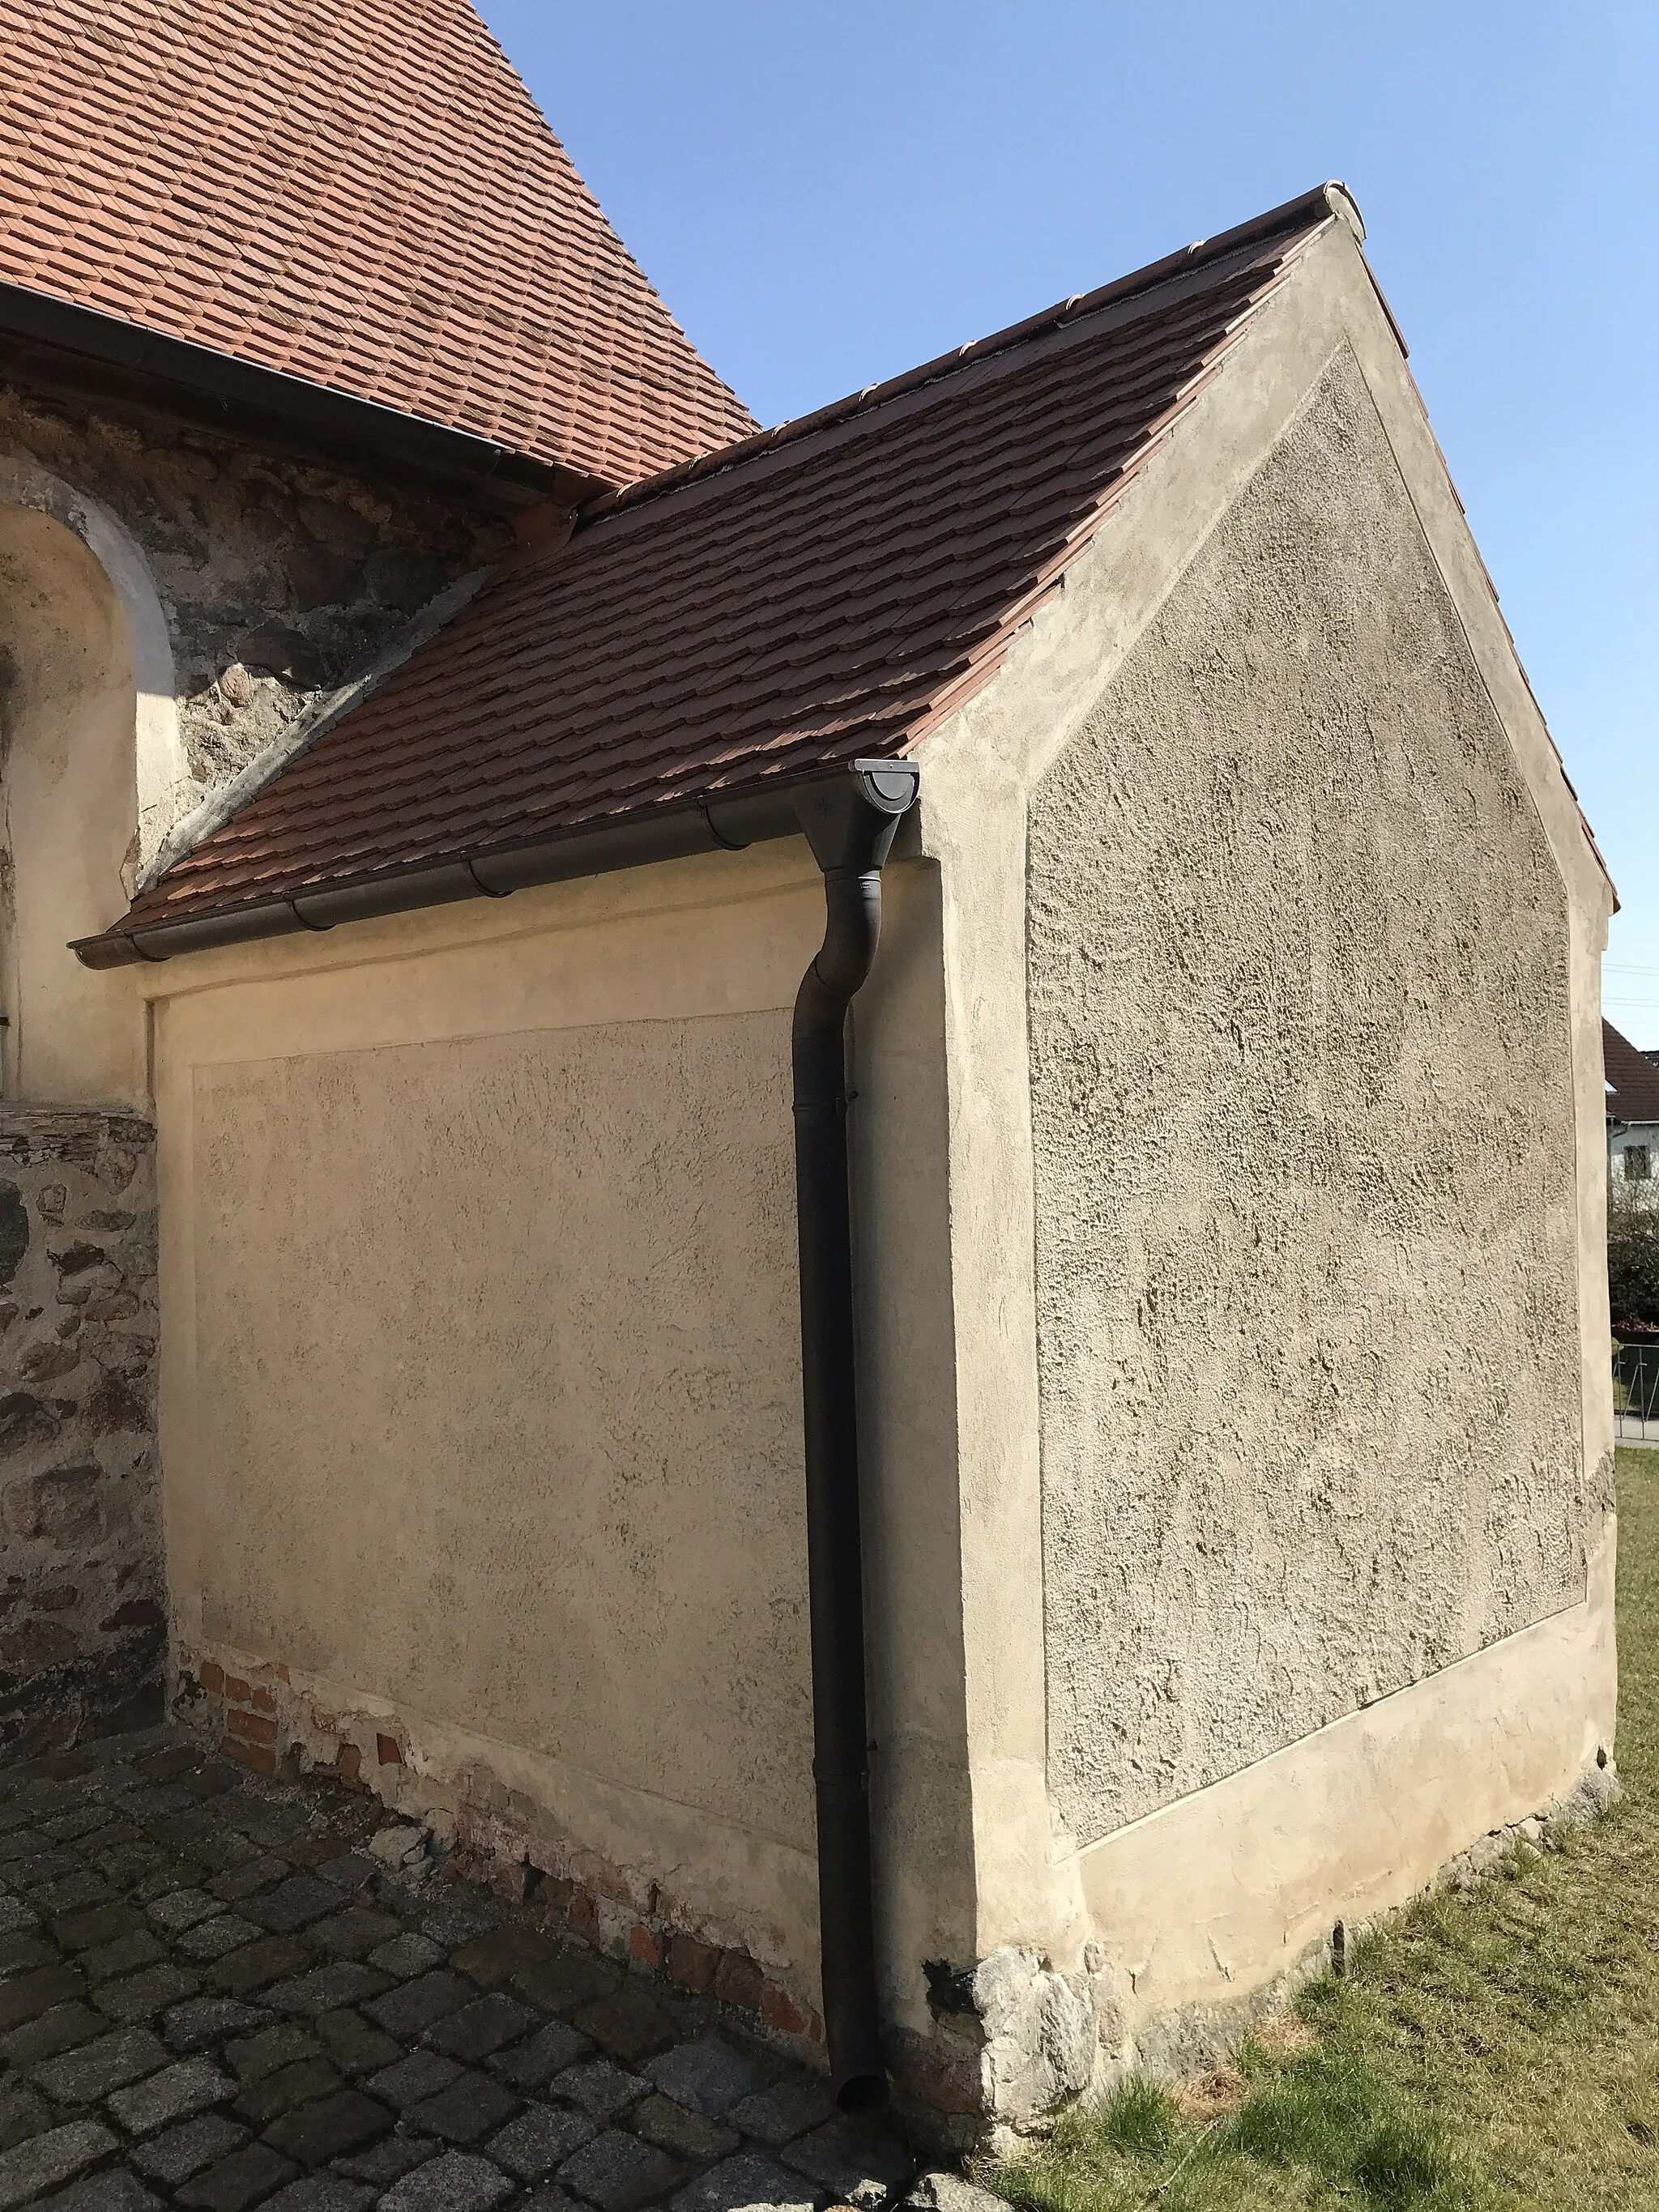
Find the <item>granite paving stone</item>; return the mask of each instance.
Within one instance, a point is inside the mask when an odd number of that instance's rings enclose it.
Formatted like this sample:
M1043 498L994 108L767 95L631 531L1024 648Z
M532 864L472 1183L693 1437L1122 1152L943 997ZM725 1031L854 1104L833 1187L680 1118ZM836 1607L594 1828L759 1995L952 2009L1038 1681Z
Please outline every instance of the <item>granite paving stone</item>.
M793 2073L767 2089L747 2098L730 2109L728 2118L744 2133L775 2148L833 2118L836 2109L826 2083L818 2077Z
M320 1877L329 1881L337 1889L354 1893L366 1881L381 1870L376 1863L357 1851L340 1855L324 1863L316 1870Z
M150 1967L136 1975L99 1986L93 1999L98 2008L126 2023L149 2017L200 1991L199 1978L168 1962Z
M291 2109L325 2095L342 2086L341 2075L331 2062L319 2054L279 2068L246 2085L236 2097L234 2107L236 2116L261 2129Z
M162 2032L173 2049L182 2053L255 2028L269 2019L269 2014L256 2007L228 1998L210 1997L190 2000L170 2009L162 2019Z
M60 2104L89 2104L168 2065L172 2054L148 2027L136 2027L110 2033L40 2064L33 2072L35 2082Z
M374 1997L387 1987L387 1978L356 1960L336 1960L270 1986L262 1993L262 2001L276 2010L316 2016Z
M185 1931L178 1939L177 1948L183 1956L197 1961L214 1961L259 1936L260 1929L239 1915L221 1913Z
M127 1904L119 1902L66 1914L52 1922L52 1936L60 1949L73 1954L111 1942L146 1925L145 1917Z
M465 2003L475 1993L469 1981L453 1971L439 1970L401 1984L362 2008L370 2018L393 2036L413 2036L420 2033Z
M888 2128L853 2116L839 2115L789 2145L781 2154L785 2163L823 2185L840 2201L872 2212L907 2189L917 2169L916 2159Z
M209 1969L208 1978L211 1986L226 1996L245 1996L285 1978L290 1978L307 1969L311 1956L303 1944L293 1936L270 1936L232 1952Z
M13 2084L0 2091L0 2153L32 2136L46 2130L61 2118L33 2089Z
M109 2096L106 2107L130 2134L139 2136L150 2134L166 2124L190 2117L234 2094L235 2084L204 2055L176 2062L164 2070Z
M463 2069L458 2062L428 2051L418 2051L369 2077L365 2086L373 2094L402 2112L446 2088L460 2076Z
M814 2212L834 2197L861 2212L886 2212L912 2167L879 2134L837 2121L823 2082L765 2046L715 2001L628 1971L550 1921L544 1905L441 1879L442 1849L394 1869L357 1846L387 1820L374 1799L345 1794L330 1776L246 1776L168 1728L11 1775L0 1773L0 2212L726 2212L768 2203ZM89 1843L122 1838L100 1861L110 1894L61 1903ZM42 1915L25 1893L24 1869L36 1897L57 1896L60 1909Z
M672 2212L816 2212L824 2201L823 2193L760 2151L744 2150L707 2172L682 2190L672 2199Z
M136 2147L131 2162L145 2175L173 2188L215 2160L222 2158L247 2141L249 2130L222 2114L210 2112L169 2128Z
M567 2069L549 2084L553 2094L573 2101L600 2120L610 2120L647 2092L648 2082L602 2058L586 2062Z
M215 1898L225 1902L240 1902L254 1896L287 1875L289 1869L286 1861L272 1855L263 1855L235 1864L213 1877L206 1886Z
M283 2114L264 2130L264 2140L309 2169L357 2150L391 2130L395 2122L391 2111L356 2088L347 2087Z
M162 2200L142 2184L135 2174L126 2169L111 2169L78 2182L42 2201L38 2212L159 2212Z
M526 2091L544 2087L556 2075L592 2051L585 2038L565 2023L555 2021L521 2042L493 2055L488 2063L492 2069L520 2088Z
M117 2137L101 2122L82 2118L39 2135L0 2155L0 2212L12 2212L12 2208L33 2204L48 2190L65 2181L118 2148Z
M37 1966L56 1963L56 1954L51 1944L37 1934L20 1933L0 1938L0 1974L9 1975Z
M618 1970L593 1953L572 1949L514 1970L510 1977L513 1987L521 1995L544 2010L564 2014L594 1998L616 1991L621 1978Z
M472 2153L448 2152L415 2170L389 2190L380 2201L381 2212L489 2212L514 2193L514 2183L489 2160Z
M322 2045L309 2029L291 2020L262 2026L253 2033L228 2042L223 2051L226 2062L244 2085L254 2083L296 2062L323 2056Z
M684 2175L684 2169L665 2152L620 2130L611 2128L577 2150L557 2171L562 2185L599 2208L599 2212L633 2212L666 2193Z
M416 1972L440 1962L441 1952L416 1936L399 1938L398 1923L392 1917L375 1910L353 1905L313 1925L308 1937L312 1942L333 1955L356 1959L374 1952L377 1945L389 1948L398 1939L421 1946L419 1962L405 1971ZM389 1963L371 1960L380 1971L401 1976L405 1970Z
M0 2031L9 2031L31 2021L59 2003L82 1995L86 1980L79 1968L60 1960L51 1965L27 1972L0 1985Z
M406 1931L382 1941L368 1954L368 1963L379 1971L400 1978L407 1978L436 1966L444 1957L441 1948L428 1938L415 1931ZM363 1919L383 1919L383 1916L364 1913Z
M375 2192L373 2187L335 2175L311 2175L287 2185L266 2203L265 2212L364 2212L374 2201Z
M720 2118L739 2101L769 2085L776 2070L752 2051L739 2049L719 2035L711 2033L648 2060L641 2069L652 2083L676 2102L713 2119Z
M77 1963L89 1982L94 1984L132 1972L166 1956L162 1943L147 1929L136 1929L107 1944L95 1947L82 1954Z
M244 2212L298 2173L295 2162L262 2142L252 2142L216 2161L176 2191L175 2202L202 2212Z
M338 2171L385 2190L419 2165L444 2153L445 2146L434 2139L413 2136L399 2130L396 2135L386 2137L363 2152L334 2162Z
M679 2105L659 2093L647 2097L630 2112L628 2125L641 2137L677 2157L693 2163L706 2164L727 2156L738 2148L742 2139L738 2130Z
M338 1910L338 1893L333 1886L310 1875L295 1874L249 1901L246 1908L248 1916L272 1933L292 1933Z
M316 2033L342 2070L349 2075L365 2074L392 2063L402 2047L349 2007L321 2014L315 2021Z
M523 2036L536 2023L538 2016L532 2008L505 1993L498 1990L474 2000L426 2032L425 2040L433 2047L469 2062L478 2062Z
M149 1917L155 1926L175 1935L199 1922L212 1917L219 1910L217 1899L198 1890L187 1888L175 1891L155 1900L148 1907Z
M25 2067L53 2054L106 2033L111 2026L107 2018L80 2001L58 2006L37 2019L0 2039L0 2055L15 2066Z
M507 2124L483 2148L495 2162L526 2182L540 2180L597 2134L597 2124L585 2115L560 2106L537 2104Z
M412 2106L406 2115L410 2124L422 2131L462 2144L473 2144L518 2112L521 2100L498 2081L469 2069L443 2089Z

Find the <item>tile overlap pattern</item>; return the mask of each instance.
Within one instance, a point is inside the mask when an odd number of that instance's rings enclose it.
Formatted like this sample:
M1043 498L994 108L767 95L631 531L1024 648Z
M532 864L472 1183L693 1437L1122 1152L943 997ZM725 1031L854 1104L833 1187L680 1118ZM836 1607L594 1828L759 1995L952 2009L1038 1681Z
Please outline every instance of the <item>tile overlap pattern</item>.
M690 2212L774 2204L813 2212L837 2197L874 2212L904 2192L915 2162L891 2135L834 2118L822 2081L734 2033L710 2001L644 1985L520 1906L469 1886L391 1873L361 1847L385 1817L375 1802L325 1782L265 1782L191 1741L156 1729L0 1774L0 2212L143 2212L167 2203L209 2212L638 2212L657 2203Z
M635 489L584 524L565 546L501 574L460 617L137 902L129 924L153 924L412 866L482 854L799 776L845 759L904 752L995 672L1013 635L1097 528L1122 488L1208 378L1245 320L1329 216L1322 204L1289 228L1096 310L1062 308L960 368L748 444L728 468L706 461L696 481Z
M9 0L0 10L0 72L7 88L7 129L0 146L0 277L618 483L744 435L753 419L695 350L624 247L468 0Z

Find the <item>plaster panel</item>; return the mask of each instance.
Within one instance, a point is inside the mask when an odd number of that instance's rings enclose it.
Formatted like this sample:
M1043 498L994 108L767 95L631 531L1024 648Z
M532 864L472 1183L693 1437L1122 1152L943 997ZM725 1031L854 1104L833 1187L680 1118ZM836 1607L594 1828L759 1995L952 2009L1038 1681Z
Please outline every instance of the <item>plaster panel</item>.
M1030 966L1049 1782L1073 1837L1088 1842L1583 1597L1588 1501L1580 1450L1577 1243L1565 891L1357 367L1345 354L1205 546L1034 794L1030 819Z
M597 1783L679 1802L794 1847L810 1846L809 1709L786 1015L762 1012L610 1024L197 1066L193 1079L195 1503L202 1631L582 1771Z

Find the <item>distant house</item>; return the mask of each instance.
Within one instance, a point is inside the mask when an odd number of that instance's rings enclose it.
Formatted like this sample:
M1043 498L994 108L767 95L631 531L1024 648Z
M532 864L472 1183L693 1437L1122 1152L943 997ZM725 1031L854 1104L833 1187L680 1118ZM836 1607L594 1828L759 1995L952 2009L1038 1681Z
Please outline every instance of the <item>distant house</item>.
M1633 1183L1653 1182L1659 1164L1659 1065L1635 1046L1604 1018L1602 1024L1609 1178Z

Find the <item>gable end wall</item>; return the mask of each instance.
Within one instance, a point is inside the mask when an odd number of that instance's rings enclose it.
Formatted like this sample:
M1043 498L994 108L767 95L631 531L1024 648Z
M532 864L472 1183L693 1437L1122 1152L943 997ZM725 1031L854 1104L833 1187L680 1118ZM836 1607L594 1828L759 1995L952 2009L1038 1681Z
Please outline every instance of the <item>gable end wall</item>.
M1583 1469L1567 899L1534 809L1482 685L1356 362L1345 352L1212 536L1031 800L1028 934L1049 1781L1072 1840L1083 1845L1584 1597L1589 1498Z

